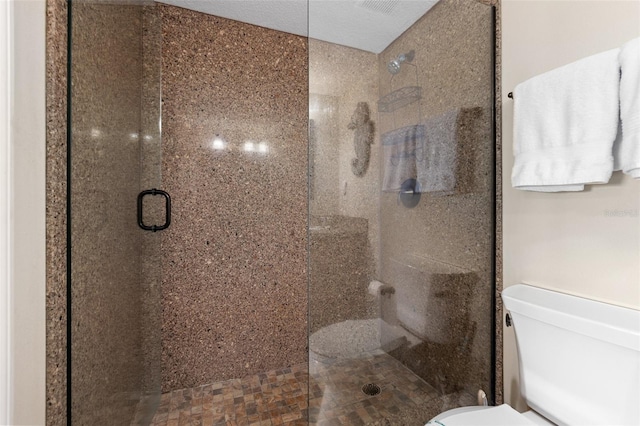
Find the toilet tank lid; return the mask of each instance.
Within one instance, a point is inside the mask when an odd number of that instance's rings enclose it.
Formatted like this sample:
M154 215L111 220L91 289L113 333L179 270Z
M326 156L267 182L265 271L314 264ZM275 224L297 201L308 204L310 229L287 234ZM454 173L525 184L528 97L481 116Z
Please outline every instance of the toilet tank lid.
M549 290L524 284L517 284L503 289L502 298L505 306L509 311L541 321L565 329L640 352L640 311L580 297ZM517 329L517 324L514 319L514 325Z

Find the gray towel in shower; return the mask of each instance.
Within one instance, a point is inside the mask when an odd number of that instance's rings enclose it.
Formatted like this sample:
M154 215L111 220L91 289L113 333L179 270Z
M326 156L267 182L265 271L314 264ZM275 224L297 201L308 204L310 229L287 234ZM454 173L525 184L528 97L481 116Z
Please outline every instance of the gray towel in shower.
M458 108L426 120L424 124L427 142L424 150L419 151L416 159L417 171L417 177L420 192L436 195L451 195L458 192L469 192L474 170L472 153L474 149L472 142L478 131L477 123L482 111L478 106L474 108Z
M408 179L417 179L416 158L416 152L422 150L425 142L425 127L422 125L412 125L390 131L382 135L382 142L384 153L384 177L382 190L386 192L399 192L403 183Z

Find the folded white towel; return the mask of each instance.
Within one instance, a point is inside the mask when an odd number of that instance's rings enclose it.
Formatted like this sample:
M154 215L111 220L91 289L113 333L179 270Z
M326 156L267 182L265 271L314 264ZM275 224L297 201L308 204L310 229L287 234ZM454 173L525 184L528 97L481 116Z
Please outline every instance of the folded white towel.
M622 125L622 137L617 139L614 145L614 170L620 170L636 179L640 178L640 37L626 43L620 50L619 59L621 69L620 92L620 117Z
M613 171L613 143L616 136L619 114L619 76L618 49L613 49L575 62L532 78L518 85L514 91L514 149L515 161L512 173L512 185L518 189L547 192L568 191L580 191L588 183L607 183Z

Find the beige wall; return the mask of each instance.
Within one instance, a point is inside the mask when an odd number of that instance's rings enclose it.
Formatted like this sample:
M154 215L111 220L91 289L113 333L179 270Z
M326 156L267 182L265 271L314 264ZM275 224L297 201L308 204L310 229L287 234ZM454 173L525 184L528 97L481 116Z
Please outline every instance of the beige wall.
M11 76L12 121L9 136L10 140L9 201L10 210L9 225L10 242L8 267L9 271L9 375L1 379L8 384L9 424L16 425L29 424L45 424L45 183L45 53L45 5L44 1L11 2L12 37Z
M510 176L513 164L512 135L513 121L513 103L506 95L519 83L531 77L586 56L617 47L640 34L640 1L503 1L502 17L503 159L504 286L526 283L633 308L640 309L640 183L616 171L607 185L589 186L585 192L548 194L512 190ZM513 329L504 329L504 381L505 401L522 411L526 406L519 396L517 357Z

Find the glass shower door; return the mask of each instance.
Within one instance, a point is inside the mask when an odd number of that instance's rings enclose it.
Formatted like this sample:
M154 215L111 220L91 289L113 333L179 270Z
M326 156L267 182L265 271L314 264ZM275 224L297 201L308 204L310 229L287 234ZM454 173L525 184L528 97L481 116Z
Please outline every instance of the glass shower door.
M160 78L160 35L153 3L82 1L71 2L69 61L70 80L69 207L69 252L70 264L68 294L71 304L69 312L68 391L68 415L72 424L148 424L160 396L160 286L161 268L157 263L161 232L146 232L138 226L136 199L141 190L161 187ZM164 201L150 196L143 199L143 223L151 225L164 222Z
M494 371L494 163L494 8L476 0L360 2L349 10L338 11L341 2L315 0L309 6L310 230L309 277L310 423L422 425L446 409L493 401ZM348 14L357 10L371 24L364 29L350 24ZM348 26L353 37L334 38L330 29ZM391 37L403 13L402 19L414 22ZM421 10L413 16L406 16L407 10Z

